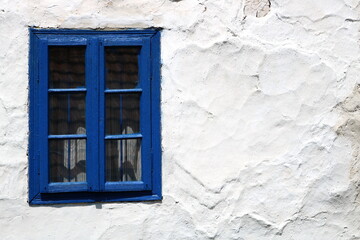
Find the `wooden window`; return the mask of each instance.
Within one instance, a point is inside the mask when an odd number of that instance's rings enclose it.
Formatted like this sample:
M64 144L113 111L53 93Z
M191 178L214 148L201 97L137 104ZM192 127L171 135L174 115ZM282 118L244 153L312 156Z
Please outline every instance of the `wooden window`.
M30 108L29 175L29 204L49 204L79 202L128 201L157 200L161 199L161 157L160 134L160 32L153 30L102 31L78 30L52 30L30 29Z

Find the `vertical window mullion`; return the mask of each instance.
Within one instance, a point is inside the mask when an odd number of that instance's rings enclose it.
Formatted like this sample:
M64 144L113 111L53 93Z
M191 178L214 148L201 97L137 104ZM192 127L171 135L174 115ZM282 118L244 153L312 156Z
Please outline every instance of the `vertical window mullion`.
M40 192L48 192L49 174L49 166L48 133L48 73L48 44L47 40L40 40L39 43L39 89L38 104L40 115L39 120L39 141L40 163Z
M151 154L152 172L153 170L152 179L152 190L154 194L161 196L161 187L162 183L161 178L161 125L160 94L160 44L160 32L158 32L151 38L151 82L150 80L151 88L151 126L151 147L152 151Z
M123 153L123 141L120 141L120 162L119 160L120 168L120 181L124 181L123 176L123 162L124 158ZM123 129L123 121L122 110L123 108L122 103L122 99L123 97L120 93L119 98L119 103L120 103L119 107L120 109L119 114L120 114L119 118L120 122L119 121L120 129Z
M99 175L99 183L100 191L105 191L105 62L104 47L103 40L99 40L98 51L98 74L99 72L98 79L99 99L98 104L99 120L98 125L99 129L98 133L99 145L99 150L98 154L99 160L98 164L99 168L98 177Z
M29 84L29 144L28 148L29 156L29 203L37 196L40 191L40 179L38 174L40 170L39 161L40 157L39 150L35 141L39 139L39 131L37 123L39 119L38 99L39 89L39 49L37 40L38 38L30 31L30 38L29 75L30 79Z
M99 182L98 165L99 155L98 151L99 147L99 135L98 137L99 128L97 119L99 119L99 114L98 107L99 103L98 84L99 80L98 75L98 43L97 39L88 39L88 50L86 54L86 83L87 93L86 100L87 110L86 114L87 130L87 142L88 140L87 157L88 164L87 166L88 184L89 191L99 191Z
M152 182L151 181L152 168L151 153L151 94L151 83L150 85L151 77L150 79L151 74L150 67L151 67L150 46L150 39L144 39L142 47L139 58L139 72L140 86L143 90L141 97L140 104L140 124L141 132L143 136L142 143L142 160L142 179L145 184L145 189L151 189Z

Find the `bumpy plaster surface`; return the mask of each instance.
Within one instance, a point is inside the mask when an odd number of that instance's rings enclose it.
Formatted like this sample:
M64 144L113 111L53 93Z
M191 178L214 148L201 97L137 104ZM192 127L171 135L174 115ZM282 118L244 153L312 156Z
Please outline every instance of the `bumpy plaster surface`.
M168 0L76 1L66 0L38 1L2 0L0 6L0 228L0 239L155 239L168 239L319 240L339 239L350 240L360 239L359 160L360 119L359 115L360 53L359 43L360 5L357 0L306 0L302 1L272 0L270 12L266 1ZM29 207L27 203L28 83L28 26L44 28L75 28L108 29L162 27L162 95L163 201L154 203L123 203Z
M267 15L269 13L271 4L269 0L245 0L244 9L244 15L247 16L249 15L259 17L263 17Z

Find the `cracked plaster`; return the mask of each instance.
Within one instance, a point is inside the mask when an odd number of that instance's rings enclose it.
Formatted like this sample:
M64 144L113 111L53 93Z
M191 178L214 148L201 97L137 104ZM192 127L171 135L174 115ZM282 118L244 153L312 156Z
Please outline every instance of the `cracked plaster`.
M245 0L244 7L244 15L247 16L249 15L259 17L263 17L267 15L268 14L270 10L271 2L268 0Z
M360 177L359 149L360 145L359 85L360 68L359 53L360 2L355 0L308 0L300 1L278 0L266 1L166 0L72 1L66 0L38 1L0 0L0 204L0 239L113 239L120 236L124 239L226 239L323 240L336 239L353 240L360 239L359 181ZM163 201L154 203L120 203L29 207L27 203L27 139L28 57L28 26L44 28L75 28L108 29L162 27L162 97Z

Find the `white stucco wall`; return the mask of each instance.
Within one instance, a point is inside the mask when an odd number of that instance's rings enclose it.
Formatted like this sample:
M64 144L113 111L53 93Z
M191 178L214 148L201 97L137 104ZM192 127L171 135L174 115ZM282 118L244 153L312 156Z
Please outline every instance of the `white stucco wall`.
M151 0L81 0L44 0L40 1L0 0L0 239L158 239L182 239L305 240L360 239L360 86L360 51L359 46L360 0L273 0L269 1L251 0ZM29 26L44 28L71 28L108 29L162 27L162 97L163 201L154 203L120 203L63 205L30 207L27 203L28 77Z

